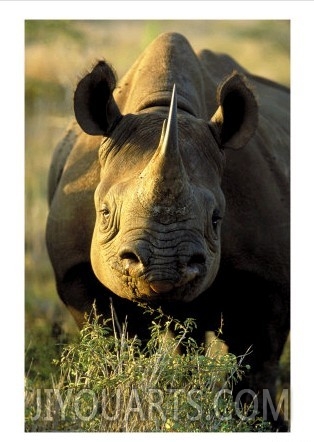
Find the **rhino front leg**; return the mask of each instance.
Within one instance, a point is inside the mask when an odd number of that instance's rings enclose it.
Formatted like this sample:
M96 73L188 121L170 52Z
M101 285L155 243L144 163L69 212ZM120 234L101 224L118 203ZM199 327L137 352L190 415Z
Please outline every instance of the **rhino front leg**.
M82 263L67 271L66 275L61 279L57 279L57 290L60 297L74 318L79 328L81 329L92 311L94 302L96 304L97 310L101 313L109 314L109 302L104 302L109 299L106 295L106 290L97 280L92 270L90 263Z

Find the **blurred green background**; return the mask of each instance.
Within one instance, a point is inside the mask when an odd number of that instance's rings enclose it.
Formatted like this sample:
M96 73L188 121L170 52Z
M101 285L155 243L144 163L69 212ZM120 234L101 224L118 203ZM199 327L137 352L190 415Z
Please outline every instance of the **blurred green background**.
M28 349L38 345L38 330L53 330L57 323L71 332L75 329L74 323L56 294L52 272L45 246L45 224L48 211L46 194L48 169L53 150L73 115L72 108L72 97L77 81L94 63L97 59L104 58L114 66L120 78L141 52L157 35L165 31L176 31L186 35L195 51L205 48L215 51L228 53L251 72L282 83L289 86L290 78L290 22L274 20L214 21L191 21L181 20L175 21L115 20L107 21L89 20L85 21L51 20L30 20L25 22L25 202L26 209L25 236L25 343Z

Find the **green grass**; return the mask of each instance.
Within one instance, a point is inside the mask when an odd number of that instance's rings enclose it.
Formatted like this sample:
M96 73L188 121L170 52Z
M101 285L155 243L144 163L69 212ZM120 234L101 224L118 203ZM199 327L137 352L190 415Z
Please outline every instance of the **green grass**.
M146 347L142 347L141 342L135 338L128 337L127 326L123 327L122 335L118 336L112 321L107 321L103 324L98 316L84 327L78 340L63 346L62 350L53 349L56 353L60 352L55 359L54 376L49 379L46 372L43 379L38 376L35 381L29 375L26 379L26 431L125 432L225 432L270 431L270 426L259 417L253 409L237 409L229 392L237 381L241 380L244 360L228 353L213 352L215 341L211 343L207 349L198 347L190 334L195 325L191 318L182 324L160 315L159 320L154 321L151 330L151 338ZM171 336L169 329L174 325L176 337Z

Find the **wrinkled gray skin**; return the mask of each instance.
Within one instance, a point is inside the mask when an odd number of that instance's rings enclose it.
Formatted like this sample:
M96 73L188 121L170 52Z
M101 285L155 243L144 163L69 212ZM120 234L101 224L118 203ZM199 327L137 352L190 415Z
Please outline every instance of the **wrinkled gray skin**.
M100 313L108 316L111 299L121 324L127 314L129 330L144 340L148 337L149 316L144 314L135 301L147 302L180 319L193 316L198 321L194 339L202 342L206 330L217 330L223 317L223 337L232 353L242 354L252 345L252 352L245 362L253 368L238 389L250 388L257 393L267 388L274 394L278 363L289 328L289 90L277 84L251 75L229 57L205 50L196 55L185 38L178 34L168 33L160 36L148 47L118 84L109 65L101 61L78 85L74 99L76 120L54 153L49 178L50 211L47 226L47 246L55 274L58 292L80 326L95 299ZM283 429L282 423L279 419L273 426Z

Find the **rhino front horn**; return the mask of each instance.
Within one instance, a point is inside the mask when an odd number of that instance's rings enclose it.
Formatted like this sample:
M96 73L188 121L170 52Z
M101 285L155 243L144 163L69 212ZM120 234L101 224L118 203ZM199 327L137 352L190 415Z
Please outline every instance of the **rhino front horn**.
M177 100L176 87L174 84L172 95L170 107L168 116L166 129L164 129L165 123L164 124L161 137L159 146L156 153L160 150L160 155L166 156L168 151L172 153L176 153L180 155L178 148L178 137L177 114Z
M178 143L177 104L176 88L174 84L168 118L164 122L159 144L155 153L150 161L143 171L140 176L140 187L138 191L138 196L143 206L155 207L158 212L162 211L162 208L171 208L176 211L186 206L187 197L190 191L189 186L189 182L181 156Z

